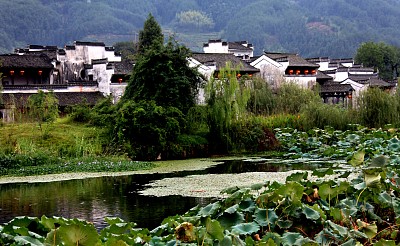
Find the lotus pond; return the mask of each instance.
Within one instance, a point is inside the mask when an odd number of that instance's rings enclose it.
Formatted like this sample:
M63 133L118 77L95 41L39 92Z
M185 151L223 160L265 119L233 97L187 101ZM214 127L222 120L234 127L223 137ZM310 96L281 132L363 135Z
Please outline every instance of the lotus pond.
M396 245L400 242L400 180L398 168L400 146L396 129L366 129L355 125L353 131L336 131L332 129L315 129L308 132L302 132L292 129L276 129L276 135L286 153L283 161L275 162L259 158L229 161L202 170L99 178L41 184L15 184L1 185L0 203L2 208L0 217L23 215L38 216L33 218L19 217L0 227L3 242L30 242L55 244L61 242L77 245L173 245L184 243L191 245ZM254 179L248 187L237 187L235 178L231 178L230 187L223 190L226 198L192 197L169 195L161 197L144 196L140 193L161 180L199 176L211 176L210 183L220 177L210 174L235 173L271 173L268 171L286 171L285 182L267 179L260 182ZM71 218L80 218L86 221L53 217L45 217L53 215ZM191 186L190 182L181 182L183 186ZM153 230L135 229L139 227L146 227ZM97 234L95 227L103 229ZM291 170L307 170L292 173ZM40 210L44 206L48 211ZM152 220L159 214L160 218Z

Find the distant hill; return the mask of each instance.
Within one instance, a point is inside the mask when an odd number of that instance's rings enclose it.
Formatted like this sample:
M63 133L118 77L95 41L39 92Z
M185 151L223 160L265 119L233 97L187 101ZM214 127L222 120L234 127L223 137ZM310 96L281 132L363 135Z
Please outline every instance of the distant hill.
M0 0L0 53L10 52L17 47L24 47L28 44L57 45L62 46L75 40L90 41L102 41L109 45L119 41L135 40L148 14L152 13L162 26L166 33L171 34L194 51L201 51L201 44L212 38L220 38L233 41L246 40L253 43L258 55L264 50L275 51L297 52L306 57L322 56L339 57L352 57L361 42L370 41L383 41L389 44L400 46L400 0L264 0L154 0L150 1L136 0L15 0Z

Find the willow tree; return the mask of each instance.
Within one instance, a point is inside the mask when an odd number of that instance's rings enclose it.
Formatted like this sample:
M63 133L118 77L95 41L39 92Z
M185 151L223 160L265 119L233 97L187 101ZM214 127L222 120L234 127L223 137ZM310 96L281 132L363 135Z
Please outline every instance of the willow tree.
M229 131L233 123L242 119L247 113L247 104L250 97L250 90L245 84L246 78L238 79L238 72L239 68L234 68L228 63L225 68L220 70L217 78L211 78L206 85L205 91L205 95L208 108L208 123L210 131L210 143L214 149L214 151L228 151L231 145L230 140ZM223 148L220 146L226 146Z

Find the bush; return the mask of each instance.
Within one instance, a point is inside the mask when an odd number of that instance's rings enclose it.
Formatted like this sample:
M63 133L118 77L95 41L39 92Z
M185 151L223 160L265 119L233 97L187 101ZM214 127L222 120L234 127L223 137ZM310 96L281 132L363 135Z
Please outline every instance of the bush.
M308 130L314 128L319 128L323 129L327 126L331 126L335 129L345 130L348 126L348 124L355 123L351 113L352 111L336 105L331 105L320 102L312 102L302 108L300 121L302 126L303 126L303 130Z
M374 128L383 127L387 124L398 122L399 118L399 111L400 107L398 98L378 88L368 88L365 92L361 94L358 103L359 106L358 111L358 115L360 123L368 127Z

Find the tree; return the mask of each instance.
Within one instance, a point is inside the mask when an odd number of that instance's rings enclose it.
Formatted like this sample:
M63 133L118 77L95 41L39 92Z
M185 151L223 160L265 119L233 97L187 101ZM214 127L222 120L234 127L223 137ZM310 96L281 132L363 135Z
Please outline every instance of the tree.
M385 80L392 80L396 77L398 77L398 65L400 61L400 49L394 46L388 45L382 42L378 43L370 42L365 42L367 43L362 43L358 49L355 57L355 61L362 64L366 67L373 67L375 71L379 72L380 77Z
M124 42L118 42L113 45L115 48L115 52L116 52L120 53L123 60L133 60L134 56L137 52L137 43L135 43L131 41L128 41Z
M33 94L28 98L29 112L33 119L37 122L42 133L44 132L44 136L47 135L47 128L43 130L43 124L46 123L50 124L54 122L58 115L58 101L53 92L46 93L41 90L39 90L37 94Z
M203 12L195 10L191 10L187 11L184 11L177 14L176 15L177 26L183 29L183 30L194 31L208 30L214 27L214 23L212 19Z
M250 97L250 91L243 82L245 78L239 81L237 76L238 72L238 68L232 68L230 63L228 63L225 68L221 69L217 79L211 78L208 82L205 89L205 94L208 110L208 123L210 131L209 136L212 151L228 152L231 146L231 139L229 132L234 122L243 118L247 113L246 107Z
M186 47L179 45L171 39L167 44L156 49L149 48L144 55L139 57L136 63L124 94L122 100L132 100L136 101L147 100L154 100L157 105L165 107L173 106L179 109L185 114L195 103L199 87L202 80L200 74L194 69L189 67L187 59L190 55L190 51Z
M142 54L147 50L151 48L157 49L158 48L162 46L163 46L164 41L164 37L162 33L162 30L160 26L152 14L149 14L148 17L145 22L144 25L143 29L139 32L138 53Z

